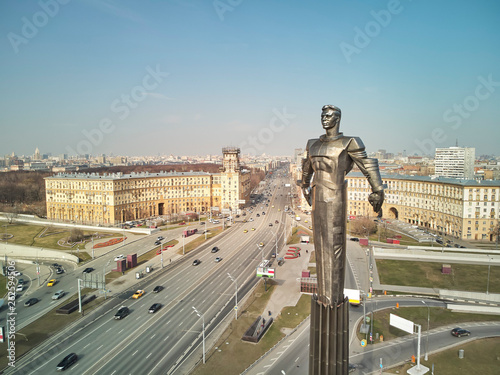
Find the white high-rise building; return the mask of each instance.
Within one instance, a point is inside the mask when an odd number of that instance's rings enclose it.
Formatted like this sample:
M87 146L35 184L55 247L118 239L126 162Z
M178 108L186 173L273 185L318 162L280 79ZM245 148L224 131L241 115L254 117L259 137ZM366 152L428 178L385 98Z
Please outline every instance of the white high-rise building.
M450 147L448 148L436 148L435 157L435 175L449 178L466 179L474 179L475 148Z

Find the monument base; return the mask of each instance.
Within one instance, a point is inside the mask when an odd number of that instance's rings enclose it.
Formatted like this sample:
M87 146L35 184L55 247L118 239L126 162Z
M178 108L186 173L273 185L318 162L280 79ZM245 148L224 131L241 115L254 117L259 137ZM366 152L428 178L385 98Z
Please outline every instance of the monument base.
M321 303L313 296L311 302L310 337L309 370L309 375L348 375L349 344L349 315L348 317L349 308L348 297L339 306L326 306Z

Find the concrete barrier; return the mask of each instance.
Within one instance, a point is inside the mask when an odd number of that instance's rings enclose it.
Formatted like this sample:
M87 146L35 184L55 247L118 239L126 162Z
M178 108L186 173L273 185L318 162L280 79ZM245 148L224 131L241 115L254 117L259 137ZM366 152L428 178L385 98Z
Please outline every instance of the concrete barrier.
M77 264L79 263L79 258L71 254L64 252L50 249L11 244L5 244L0 247L0 256L3 257L7 256L10 259L27 259L32 261L41 260L54 260L52 261L64 260L73 262Z
M481 301L495 303L500 303L500 294L492 293L486 294L488 293L474 292L463 291L449 290L444 290L440 289L439 292L440 298L447 299L472 300L477 301Z
M500 315L500 307L489 306L481 305L471 305L469 304L467 305L447 304L447 309L451 310L455 312L481 313L488 314Z
M378 259L388 259L411 260L448 263L463 263L467 264L471 263L482 264L500 265L500 255L496 254L492 255L471 253L443 252L421 250L392 248L384 248L374 247L374 256Z

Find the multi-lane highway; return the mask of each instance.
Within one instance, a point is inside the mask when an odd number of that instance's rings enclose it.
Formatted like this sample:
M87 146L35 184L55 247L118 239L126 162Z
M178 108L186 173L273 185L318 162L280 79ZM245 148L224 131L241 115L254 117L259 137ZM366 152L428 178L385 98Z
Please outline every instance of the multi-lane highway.
M283 210L287 197L282 182L275 178L265 189L271 192L272 196L262 199L250 213L237 219L233 226L215 239L186 256L184 261L170 265L156 275L140 282L136 287L147 292L140 299L131 299L132 289L111 299L95 314L74 325L71 329L58 334L54 344L48 342L19 360L13 373L35 374L51 372L65 355L71 352L76 352L80 359L71 368L71 372L77 374L163 374L186 373L194 361L186 361L194 351L197 358L201 356L202 327L204 321L206 337L210 334L220 321L228 314L234 314L235 300L235 283L229 278L228 273L235 279L238 287L238 300L256 283L255 271L263 256L268 259L270 253L275 251L276 233L279 241L283 245L286 215ZM150 247L153 235L120 249L122 253L132 253L147 243ZM121 321L112 318L122 304L130 309L130 314ZM152 303L162 303L162 308L154 314L147 313ZM107 259L96 261L94 268L105 267ZM151 292L157 284L165 288L159 293ZM216 254L210 251L215 245L220 249ZM202 262L196 266L192 265L194 258ZM215 262L215 257L221 257L223 261ZM193 307L197 309L201 317L196 314ZM257 246L261 242L265 243L263 247Z

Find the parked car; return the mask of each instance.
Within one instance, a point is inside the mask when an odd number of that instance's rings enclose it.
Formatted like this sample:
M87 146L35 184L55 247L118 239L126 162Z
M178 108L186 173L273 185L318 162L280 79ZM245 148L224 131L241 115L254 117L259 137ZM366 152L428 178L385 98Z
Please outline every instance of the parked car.
M162 306L160 303L155 303L149 308L148 312L150 313L154 313L159 310Z
M24 279L20 278L19 280L18 278L18 284L23 285L24 285Z
M84 269L83 272L84 273L90 273L95 269L91 267L88 267Z
M60 290L56 292L52 297L53 300L57 300L61 298L65 295L65 292L62 290Z
M193 261L192 265L195 266L199 265L201 262L201 261L197 259Z
M351 237L350 240L355 242L359 242L359 238L355 237Z
M469 336L470 336L471 332L467 330L463 329L459 327L457 327L451 330L451 334L456 337Z
M132 298L135 299L137 299L143 296L145 292L144 290L138 290L133 294Z
M26 301L25 300L24 306L27 307L31 306L35 304L39 301L37 298L31 298Z
M214 253L218 252L219 250L220 249L216 246L212 248L211 252Z
M154 293L157 293L164 289L164 287L159 285L157 286L155 286L155 288L153 290Z
M57 371L64 371L76 362L78 358L76 354L75 353L71 353L64 357L64 359L56 366Z
M56 274L60 274L64 273L64 270L61 268L59 266L56 270Z
M128 307L125 306L121 306L117 312L114 316L114 319L119 320L120 320L128 315L130 311L129 311Z
M16 288L16 292L22 292L24 288L23 284L18 284Z

